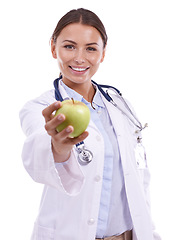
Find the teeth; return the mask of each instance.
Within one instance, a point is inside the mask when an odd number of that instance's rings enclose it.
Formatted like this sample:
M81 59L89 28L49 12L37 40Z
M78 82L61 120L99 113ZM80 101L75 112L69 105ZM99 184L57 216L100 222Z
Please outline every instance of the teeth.
M77 68L71 67L72 69L76 71L81 71L79 72L84 71L88 68Z

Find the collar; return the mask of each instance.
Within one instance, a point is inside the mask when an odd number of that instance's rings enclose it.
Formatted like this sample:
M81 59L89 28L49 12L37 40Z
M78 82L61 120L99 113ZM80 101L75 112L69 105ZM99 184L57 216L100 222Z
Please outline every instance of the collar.
M91 105L91 103L90 103L83 98L83 96L78 93L74 90L70 88L61 80L60 82L62 86L70 98L72 98L78 101L84 102L87 106L90 105ZM98 107L105 108L104 101L103 103L102 97L100 92L95 84L93 84L95 89L96 89L96 92L94 96L92 104L95 109L96 108Z

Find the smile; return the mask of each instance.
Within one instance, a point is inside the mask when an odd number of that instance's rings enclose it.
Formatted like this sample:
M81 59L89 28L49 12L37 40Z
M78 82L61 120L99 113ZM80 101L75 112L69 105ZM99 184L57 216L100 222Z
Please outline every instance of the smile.
M89 69L89 67L85 68L83 68L68 66L73 70L79 72L83 72Z

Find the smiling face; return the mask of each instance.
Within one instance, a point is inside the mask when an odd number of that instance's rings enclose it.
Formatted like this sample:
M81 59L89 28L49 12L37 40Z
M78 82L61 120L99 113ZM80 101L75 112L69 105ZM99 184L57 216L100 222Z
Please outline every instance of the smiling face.
M52 39L51 45L51 49L53 57L57 59L60 70L63 76L63 82L70 87L76 84L82 84L80 85L86 84L90 85L92 76L96 73L98 69L100 64L103 60L105 55L105 49L103 46L103 41L101 36L98 30L91 26L78 23L73 23L68 25L62 30L55 43L54 43Z

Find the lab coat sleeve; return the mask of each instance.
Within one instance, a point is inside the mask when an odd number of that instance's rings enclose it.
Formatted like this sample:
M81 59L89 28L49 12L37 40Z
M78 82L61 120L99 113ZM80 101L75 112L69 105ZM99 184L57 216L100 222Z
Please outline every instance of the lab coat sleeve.
M72 150L71 155L66 164L60 164L56 167L53 156L51 144L51 137L47 133L44 127L45 123L42 114L42 110L55 101L55 99L52 99L52 102L47 102L47 98L46 93L40 97L25 104L23 108L20 112L20 119L22 128L26 136L26 139L23 147L22 156L23 163L25 168L34 181L51 186L67 194L71 195L75 195L79 193L83 185L84 181L84 177L79 165L76 159L75 152L76 151Z

